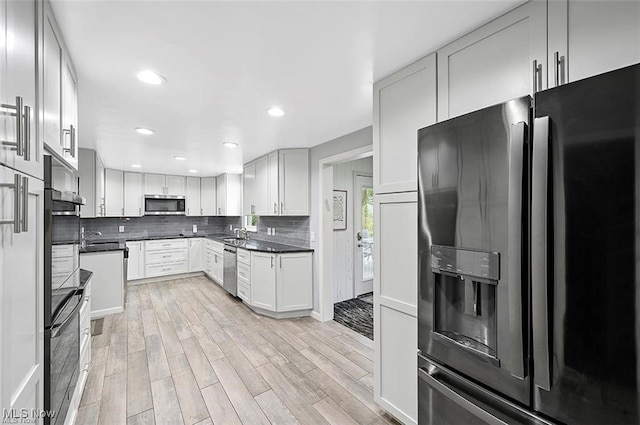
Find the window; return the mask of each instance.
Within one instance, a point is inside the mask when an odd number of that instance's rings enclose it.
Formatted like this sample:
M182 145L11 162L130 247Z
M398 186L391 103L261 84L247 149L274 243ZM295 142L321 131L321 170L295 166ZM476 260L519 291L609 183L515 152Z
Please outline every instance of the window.
M246 215L248 216L244 216L244 227L249 231L253 232L257 232L258 216L254 215Z

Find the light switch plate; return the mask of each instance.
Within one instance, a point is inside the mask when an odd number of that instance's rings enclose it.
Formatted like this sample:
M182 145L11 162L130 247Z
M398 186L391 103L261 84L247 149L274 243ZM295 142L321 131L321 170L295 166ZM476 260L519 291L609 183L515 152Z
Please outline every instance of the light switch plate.
M271 233L271 228L267 227L267 235L269 235L270 237Z
M193 233L197 233L197 225L195 224L194 223L192 231Z
M310 240L311 242L315 242L316 240L316 233L315 231L311 231L310 234Z
M276 227L272 228L272 236L275 236L276 234L276 228L274 228Z
M125 232L124 231L124 225L120 225L118 228L118 231L121 233Z
M229 230L233 231L231 230L233 230L233 226L231 223L229 226Z

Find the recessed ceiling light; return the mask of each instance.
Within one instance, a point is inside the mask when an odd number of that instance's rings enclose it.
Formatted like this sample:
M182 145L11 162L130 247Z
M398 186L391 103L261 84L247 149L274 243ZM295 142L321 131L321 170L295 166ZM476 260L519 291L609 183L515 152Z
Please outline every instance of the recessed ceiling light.
M136 168L141 168L141 165L139 164L132 164L131 167Z
M154 134L154 130L149 129L145 128L138 128L134 129L140 134L145 135L150 135Z
M190 173L197 173L198 171L199 170L192 169L187 171Z
M280 117L284 115L285 113L285 111L281 108L277 106L271 106L267 111L270 116L276 117Z
M165 84L167 82L166 78L159 74L153 71L149 70L145 70L138 73L137 77L139 80L148 84L155 85Z
M174 159L181 161L186 160L186 158L181 156L174 156Z
M239 145L237 143L233 142L224 142L223 145L224 146L227 148L235 148Z

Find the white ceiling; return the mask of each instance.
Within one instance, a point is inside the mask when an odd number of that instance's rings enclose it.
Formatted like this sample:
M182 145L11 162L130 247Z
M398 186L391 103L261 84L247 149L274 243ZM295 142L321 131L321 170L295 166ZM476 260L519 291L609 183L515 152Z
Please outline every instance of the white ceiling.
M278 148L311 147L367 126L372 123L372 83L516 6L522 0L480 1L415 1L411 2L329 1L86 1L52 0L53 9L76 68L79 82L79 145L97 149L108 168L186 175L188 169L197 169L202 176L242 171L242 164ZM137 81L136 73L145 69L155 70L167 78L167 85L150 86ZM265 113L270 105L279 105L288 112L283 118L272 118ZM133 131L137 126L155 129L154 136L142 136ZM224 147L221 142L230 140L240 144L234 151ZM187 156L187 161L175 161L173 155ZM137 170L130 167L135 162L143 166Z

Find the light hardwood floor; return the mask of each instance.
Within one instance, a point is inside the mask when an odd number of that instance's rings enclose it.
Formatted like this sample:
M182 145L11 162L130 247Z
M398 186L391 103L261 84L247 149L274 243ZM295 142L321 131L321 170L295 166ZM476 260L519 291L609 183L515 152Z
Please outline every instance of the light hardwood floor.
M373 360L372 341L335 322L321 323L311 318L277 320L255 314L243 304L235 301L220 287L205 277L129 286L125 313L105 317L102 334L92 337L92 363L79 411L77 425L220 424L395 424L394 419L382 411L373 401Z

